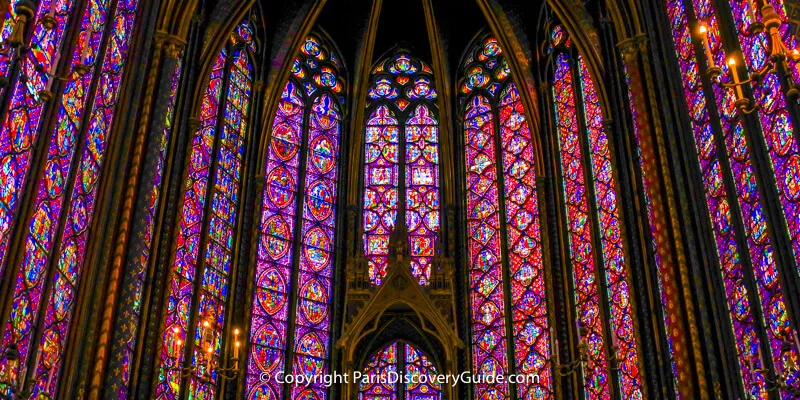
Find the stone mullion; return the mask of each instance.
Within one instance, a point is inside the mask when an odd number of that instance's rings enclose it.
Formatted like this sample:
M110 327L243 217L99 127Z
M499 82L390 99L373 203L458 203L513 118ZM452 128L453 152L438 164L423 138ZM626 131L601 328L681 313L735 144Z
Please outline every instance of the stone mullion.
M623 237L626 241L624 249L627 260L625 269L633 300L634 324L638 347L639 362L643 369L642 378L645 397L656 398L659 392L665 393L664 387L669 387L664 378L672 375L671 367L663 368L670 363L665 363L658 350L659 331L657 327L661 325L661 297L655 286L653 274L656 270L648 257L648 251L651 235L648 229L646 209L643 205L639 194L641 190L641 174L637 165L636 149L631 130L626 117L631 113L620 56L616 49L616 36L611 25L603 23L601 33L603 37L602 45L608 55L604 69L611 74L607 88L610 108L605 112L604 128L609 138L611 159L615 175L614 186L617 191L620 210L619 218L624 227L622 231Z
M666 167L665 155L663 152L664 140L656 135L652 122L657 116L651 115L646 90L643 83L642 64L647 64L640 61L640 53L645 57L646 38L642 36L623 40L618 44L623 55L623 62L628 69L631 100L639 118L634 122L640 135L641 168L647 183L644 189L651 201L656 247L655 251L662 261L661 273L664 295L667 301L666 310L672 326L667 327L667 332L672 341L677 370L678 390L682 398L692 398L694 394L695 384L699 384L700 393L705 393L705 377L702 365L699 361L695 364L697 381L691 364L692 356L697 360L702 360L697 325L692 323L687 328L685 320L694 320L694 311L691 301L684 302L680 295L690 299L688 270L684 258L679 255L678 248L681 238L678 229L673 230L667 218L677 222L677 217L671 198L672 186L669 173L661 173L660 169ZM687 331L691 339L691 345L687 340ZM679 285L683 287L683 293L679 290Z

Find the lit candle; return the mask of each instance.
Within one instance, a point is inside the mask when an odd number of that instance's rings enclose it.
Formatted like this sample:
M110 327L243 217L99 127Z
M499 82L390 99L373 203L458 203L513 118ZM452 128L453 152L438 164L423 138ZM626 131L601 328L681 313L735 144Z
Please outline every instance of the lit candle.
M95 30L91 29L85 32L84 40L82 43L80 58L81 63L85 65L89 65L89 60L91 49L91 38Z
M172 329L173 335L173 347L172 351L173 355L177 358L178 353L180 349L181 341L178 336L180 331L178 327L177 326Z
M800 336L799 336L797 331L794 331L794 336L793 334L796 348L795 346L795 352L800 351Z
M756 21L756 16L755 12L756 10L756 6L754 0L749 0L747 1L748 5L748 15L752 20L753 23L757 22Z
M204 320L203 323L203 333L202 337L204 342L210 344L212 340L212 329L210 329L210 324L208 320Z
M238 338L240 332L238 328L234 328L234 343L235 341L234 348L234 358L238 359L240 343Z
M212 371L212 362L214 350L213 346L209 346L207 350L207 373L210 375Z
M235 342L234 359L234 368L238 368L239 351L241 343L238 341Z
M44 392L50 394L50 389L52 382L55 370L55 367L51 367L48 374L48 379L45 388Z
M699 31L703 45L708 64L708 69L712 69L716 68L711 49L708 36L708 28L705 23L701 23L699 27Z
M736 96L736 100L744 99L744 95L742 87L741 81L738 74L738 70L736 67L736 62L735 57L731 56L728 61L728 65L732 75L735 92Z
M180 349L182 345L182 340L178 339L176 342L177 351L174 353L174 357L177 361L179 359L180 355Z

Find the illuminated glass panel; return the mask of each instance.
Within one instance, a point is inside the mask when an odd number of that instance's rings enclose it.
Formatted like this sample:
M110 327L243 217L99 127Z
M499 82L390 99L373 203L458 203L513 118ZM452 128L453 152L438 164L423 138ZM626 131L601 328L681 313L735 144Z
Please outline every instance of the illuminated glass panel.
M262 382L259 378L261 373L273 373L284 370L286 343L288 332L288 311L295 232L297 185L299 174L299 160L305 107L299 86L290 80L284 88L272 127L272 139L269 147L266 164L266 180L262 202L261 218L256 262L255 283L256 287L253 295L250 334L251 345L247 370L248 398L282 398L282 385L274 381Z
M339 73L341 66L338 56L323 42L313 35L307 38L294 62L292 76L284 87L272 127L266 165L256 266L256 287L253 293L249 352L246 377L246 398L283 398L285 386L274 380L263 381L260 374L286 370L286 363L290 362L293 373L319 376L329 371L332 282L334 271L338 168L344 82ZM291 398L327 399L328 386L315 383L307 386L291 386ZM297 287L297 299L289 299L292 287ZM295 332L289 332L290 318L294 318Z
M388 378L397 373L398 346L404 346L395 342L373 355L364 368L364 373L365 377L360 384L358 400L398 400L397 389L397 383Z
M606 344L603 337L603 312L600 305L600 297L599 278L596 273L595 264L601 261L595 259L592 240L585 166L582 155L575 92L573 86L573 74L568 57L564 52L557 56L553 88L555 116L561 164L568 230L569 245L573 279L575 304L581 327L586 329L589 359L584 365L584 389L588 399L606 399L611 397L608 375L608 365L606 357Z
M746 391L757 398L765 397L764 376L750 368L750 363L760 344L756 331L748 290L745 284L740 252L734 236L731 206L728 202L728 190L723 181L723 171L720 165L720 153L727 149L718 149L714 139L714 128L709 117L709 110L699 73L699 69L691 40L688 19L683 3L679 0L671 0L666 3L683 79L684 96L688 105L706 197L724 284L728 309L730 313L739 363ZM709 44L716 64L727 68L721 48L715 14L709 10L708 4L704 2L699 17L706 17L709 33ZM731 121L731 94L716 86L714 90L723 130L735 133L739 131L739 126L734 130ZM742 158L739 167L743 173L750 160ZM732 164L738 162L732 156ZM747 191L755 195L755 191ZM739 180L740 184L747 182Z
M294 373L310 376L321 376L329 371L331 307L333 272L337 178L338 168L336 160L339 154L340 122L341 116L336 103L327 92L316 99L311 111L308 139L309 152L307 158L305 178L305 198L303 210L302 235L298 285L299 290L297 303L298 309L296 319ZM293 398L326 398L327 389L323 383L316 383L307 387L293 387Z
M793 249L796 268L800 273L800 149L795 139L793 125L789 113L786 96L782 88L778 72L768 71L761 81L751 84L754 96L761 105L757 112L763 136L774 173L777 188ZM769 53L770 45L767 32L751 33L749 29L753 21L749 8L754 2L741 0L730 2L731 9L736 30L749 73L753 73L772 66ZM774 334L782 335L781 330L788 329L788 316L777 315L767 312L765 316ZM776 10L785 14L781 0L771 0ZM788 35L790 48L795 49L795 39ZM699 3L709 7L708 11L713 12L711 4L706 0ZM766 310L775 309L768 303L763 303ZM787 37L786 31L788 27L783 24L784 37ZM797 76L798 70L794 68L789 71ZM790 65L797 65L788 57ZM698 12L698 18L704 18L704 15ZM780 309L785 310L785 304Z
M513 358L516 373L539 377L538 381L526 380L515 385L519 397L549 398L552 394L552 380L549 360L551 352L542 250L540 217L536 184L536 162L532 137L518 89L511 77L511 71L496 37L489 37L478 42L468 54L463 67L464 79L459 86L460 101L465 107L465 130L467 181L468 238L472 303L473 359L475 372L493 372L496 368L509 369L508 359ZM478 394L508 396L509 390L506 384L477 384ZM505 337L506 329L512 329L514 341L509 356ZM503 283L503 253L508 257L509 282ZM505 312L511 313L512 323L510 328L505 326ZM505 284L510 288L511 299L503 300Z
M423 352L406 343L402 345L405 347L405 357L404 361L406 382L405 387L405 400L437 400L442 399L441 386L432 379L438 375L436 368Z
M364 369L362 378L359 384L358 400L442 400L442 388L436 383L434 379L438 373L436 368L424 353L407 343L395 342L376 353L369 360ZM401 381L398 376L402 377Z
M428 283L430 277L432 260L440 224L439 208L439 176L438 161L439 157L438 134L438 123L425 104L420 104L408 118L405 125L406 198L406 219L409 236L412 275L419 278L423 285ZM425 90L429 90L425 81ZM423 91L413 88L417 92Z
M207 188L212 157L212 150L216 134L220 96L222 92L222 82L227 52L224 48L219 54L213 65L208 84L201 105L199 125L192 140L184 196L178 224L180 231L177 237L177 246L171 273L160 353L161 362L156 395L159 399L176 399L180 389L180 371L175 369L183 365L184 357L183 344L187 343L187 332L193 293L205 211Z
M204 267L201 283L198 307L192 361L194 365L200 366L189 379L190 398L210 399L215 397L219 368L224 367L219 358L222 347L222 333L225 322L226 307L229 291L229 282L234 248L242 164L244 155L244 145L249 123L248 110L251 96L252 68L246 50L236 50L233 54L229 74L224 114L221 126L214 187L212 189ZM213 342L211 355L208 351L209 337ZM210 326L203 326L207 321Z
M380 284L386 273L389 250L389 237L395 225L398 203L398 173L399 131L397 119L392 111L386 106L381 105L374 110L367 121L365 142L364 203L364 248L368 263L370 279L375 284Z
M372 83L367 94L368 99L364 159L364 178L363 245L368 264L370 281L379 286L385 277L388 260L390 235L394 229L398 212L404 212L407 227L412 273L422 285L428 285L432 262L438 243L440 220L438 121L436 117L437 107L435 101L437 94L433 84L432 70L423 62L402 51L380 63L373 71ZM404 210L398 210L399 204L403 204Z
M31 350L31 331L39 313L45 311L42 341L38 344L36 362L31 376L34 380L33 393L56 393L59 374L87 244L88 230L93 215L102 164L115 114L116 106L125 60L134 26L137 1L119 4L113 14L111 38L103 56L97 92L91 94L88 89L96 71L92 68L83 76L73 70L64 90L56 127L48 152L26 241L24 256L15 287L11 313L3 340L4 347L13 342L17 344L22 360L26 360ZM72 58L71 66L87 62L94 64L103 38L103 27L107 22L109 7L102 3L93 1L88 3L82 21L80 39ZM42 310L43 286L49 275L47 270L67 189L71 166L75 165L73 158L78 143L84 143L79 161L61 238L53 277L46 309ZM94 101L88 120L88 126L82 131L80 123L84 117L86 101L89 95L94 95ZM26 126L38 131L39 115ZM28 81L30 91L34 78ZM55 29L43 34L56 34ZM36 79L46 78L43 74Z
M17 342L22 359L27 359L30 343L30 332L38 312L48 274L49 257L54 243L62 206L68 186L67 180L69 176L73 157L80 138L82 120L89 94L89 89L95 70L82 76L72 70L71 75L72 80L66 82L59 110L58 119L53 138L49 146L44 171L44 177L39 182L33 215L26 238L25 253L16 282L11 316L10 329L4 336L4 346L13 341ZM97 15L92 13L96 7L88 6L82 20L81 31L86 31L92 24L92 18L97 18L101 24L106 21L106 11L103 7ZM98 31L91 42L91 53L98 54L102 32ZM71 67L82 63L80 48L76 48L73 53ZM11 332L15 332L19 339L11 339Z
M282 385L274 381L261 382L258 376L262 373L273 373L284 369L289 307L290 279L292 275L293 246L295 235L295 222L297 211L297 180L299 176L300 156L300 147L303 134L303 117L305 107L299 85L290 80L284 88L272 126L272 136L267 157L264 189L256 264L256 288L253 294L253 308L250 320L250 355L247 370L248 398L282 398Z
M495 116L487 99L477 94L466 106L464 126L466 149L467 193L467 227L471 315L472 313L473 368L476 373L484 372L506 374L508 370L504 297L501 250L499 201L494 120ZM476 397L505 398L509 395L508 385L504 382L493 385L482 383L475 385Z
M791 369L787 361L792 353L798 355L797 341L791 340L798 334L790 324L787 306L774 257L765 216L760 206L754 173L749 165L750 153L746 146L743 129L738 125L726 138L731 154L731 163L740 201L743 220L766 327L772 361L778 370L784 371L788 385L795 388L800 386L800 371ZM770 70L760 82L751 84L755 98L759 101L761 106L757 111L764 141L774 173L775 181L794 253L795 266L800 272L800 154L788 108L786 96L782 89L779 74ZM750 73L771 67L769 54L770 44L766 32L752 32L748 29L753 21L743 2L735 1L730 5L740 44ZM783 390L782 398L794 397L790 390ZM748 163L744 168L737 168L736 161ZM782 4L774 2L777 8L783 12Z
M619 381L622 397L628 399L638 399L643 397L637 344L626 264L622 242L621 224L619 214L608 138L603 126L603 118L594 84L582 58L579 56L579 72L583 101L584 116L586 125L597 211L600 228L600 237L608 297L611 331L612 339L618 348L619 366Z
M17 77L8 76L11 66L11 57L7 51L0 51L0 77L11 80L9 105L0 132L0 276L4 270L11 232L12 224L30 165L32 148L39 135L42 117L46 108L39 98L39 91L49 89L53 83L53 79L48 79L45 72L55 72L61 52L64 32L73 12L73 1L63 0L59 4L55 1L41 0L35 18L39 18L46 13L54 6L56 24L53 29L46 29L43 24L35 24L29 50L23 53L19 71L28 79L24 82ZM78 46L90 46L89 59L93 61L103 32L82 31L78 37ZM106 7L97 7L98 1L90 1L84 13L81 25L85 26L88 19L102 26L105 19ZM4 41L10 34L13 24L10 18L5 21L1 35ZM58 190L65 190L64 176ZM11 8L19 1L10 1ZM86 37L92 38L86 43Z

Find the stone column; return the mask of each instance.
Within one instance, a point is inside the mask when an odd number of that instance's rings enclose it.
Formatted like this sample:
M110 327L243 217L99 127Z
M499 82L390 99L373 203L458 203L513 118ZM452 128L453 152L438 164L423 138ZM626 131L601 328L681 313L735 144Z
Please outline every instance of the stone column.
M101 329L88 399L116 398L127 389L131 367L135 357L134 352L141 314L142 294L150 260L153 232L152 221L148 223L148 218L156 218L159 201L155 202L152 210L150 204L154 191L153 184L163 172L163 150L168 138L167 116L174 106L171 94L172 83L185 43L181 38L159 30L156 34L151 65L147 73L146 86L127 179L125 183L125 192L111 267L109 285L106 292ZM100 394L100 387L105 387L104 394Z
M629 78L629 91L636 118L634 123L639 136L639 146L641 154L641 164L644 187L652 208L653 218L650 222L654 236L656 257L660 258L659 272L666 301L665 310L670 322L666 329L673 346L673 355L677 369L678 390L682 398L693 398L696 388L703 398L707 398L707 385L699 339L699 332L690 289L689 273L684 252L675 201L674 189L669 170L664 138L657 109L650 106L657 104L653 91L646 35L641 34L634 37L625 39L618 43ZM692 366L692 356L695 360Z

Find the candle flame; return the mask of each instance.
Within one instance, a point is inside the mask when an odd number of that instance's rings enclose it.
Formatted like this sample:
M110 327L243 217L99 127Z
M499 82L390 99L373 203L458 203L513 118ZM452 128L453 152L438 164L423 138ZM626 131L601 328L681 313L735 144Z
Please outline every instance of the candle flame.
M704 35L707 33L708 29L705 24L706 23L701 23L699 27L699 33Z
M238 336L240 332L238 328L237 327L234 331L234 335Z
M235 345L237 348L240 347L240 343L241 342L237 341L236 340Z
M728 65L733 66L737 65L736 64L736 61L734 57L730 57L728 60Z
M177 340L176 344L179 346L183 345L182 344L182 340L178 339L180 340Z
M208 353L213 353L213 349L214 351L213 347L209 346L207 350Z
M203 322L203 326L206 327L210 326L209 325L209 323L207 320Z
M177 326L173 328L173 332L177 334L178 332L179 334L179 329Z

